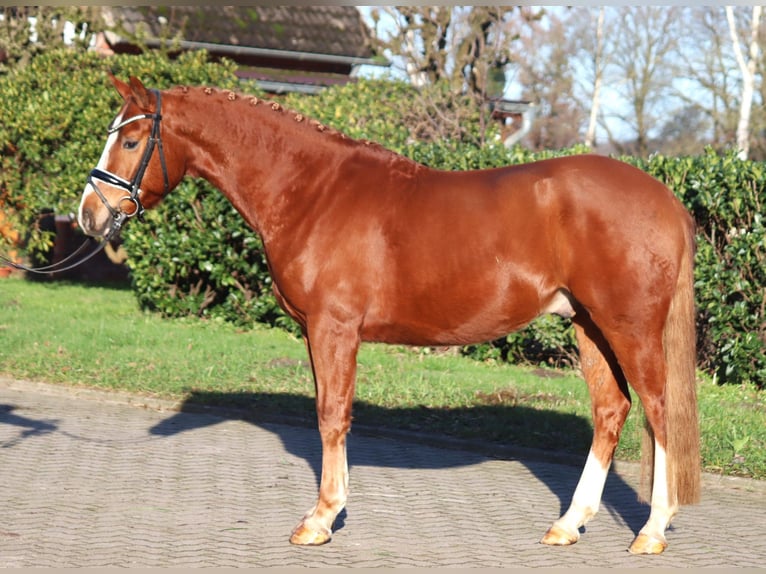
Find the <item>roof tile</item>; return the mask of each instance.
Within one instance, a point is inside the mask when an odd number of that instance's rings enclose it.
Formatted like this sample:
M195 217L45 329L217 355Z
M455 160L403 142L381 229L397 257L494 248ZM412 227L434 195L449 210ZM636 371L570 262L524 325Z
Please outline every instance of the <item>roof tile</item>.
M148 29L149 34L155 37L172 36L181 30L183 39L188 41L314 53L341 56L368 58L374 56L369 41L369 33L356 6L212 6L149 6L113 8L129 32L134 32L141 21ZM169 28L163 33L163 20Z

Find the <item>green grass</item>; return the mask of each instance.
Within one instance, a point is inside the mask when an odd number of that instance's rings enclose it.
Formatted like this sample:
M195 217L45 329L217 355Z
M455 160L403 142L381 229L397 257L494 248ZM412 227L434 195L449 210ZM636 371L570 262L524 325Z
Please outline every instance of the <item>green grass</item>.
M245 331L223 322L196 319L170 320L140 311L130 290L69 284L29 282L14 276L0 281L0 375L19 379L119 390L199 404L245 408L257 415L312 418L314 388L303 342L282 331L263 327ZM576 373L499 364L482 364L454 354L425 349L367 344L360 351L354 419L359 424L432 433L523 447L540 448L585 455L591 439L590 403L586 385ZM743 386L718 386L702 377L699 388L703 467L712 472L766 479L766 392ZM638 460L641 416L635 407L629 417L616 455L619 460Z

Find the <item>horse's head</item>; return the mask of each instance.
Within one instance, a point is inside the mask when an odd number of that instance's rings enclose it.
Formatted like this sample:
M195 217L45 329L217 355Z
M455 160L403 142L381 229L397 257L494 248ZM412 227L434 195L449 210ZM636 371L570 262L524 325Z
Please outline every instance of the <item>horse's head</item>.
M131 77L129 83L122 82L110 74L110 79L124 100L124 105L107 129L108 138L97 167L90 173L80 204L78 216L79 225L87 235L102 237L115 233L127 219L142 214L143 210L155 206L180 180L183 175L167 158L161 135L162 104L160 91L148 90L136 77Z

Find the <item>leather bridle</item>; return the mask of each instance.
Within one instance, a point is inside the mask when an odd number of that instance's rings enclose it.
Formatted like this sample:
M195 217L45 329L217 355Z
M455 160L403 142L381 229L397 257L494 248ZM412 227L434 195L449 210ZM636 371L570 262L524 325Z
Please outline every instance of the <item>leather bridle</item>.
M136 216L140 219L145 211L139 196L141 191L140 186L156 146L159 154L164 183L164 195L169 192L169 181L164 152L160 131L161 113L161 93L157 90L152 90L156 97L156 111L152 113L146 113L133 116L114 125L110 125L107 130L109 134L115 133L125 126L133 122L145 119L152 119L151 133L137 170L133 178L129 181L115 174L100 168L95 168L89 173L88 182L109 212L114 220L107 238L118 232L127 219ZM98 186L97 181L125 190L128 194L120 199L117 203L117 207L112 206ZM135 210L127 212L119 207L124 201L128 201L135 206Z

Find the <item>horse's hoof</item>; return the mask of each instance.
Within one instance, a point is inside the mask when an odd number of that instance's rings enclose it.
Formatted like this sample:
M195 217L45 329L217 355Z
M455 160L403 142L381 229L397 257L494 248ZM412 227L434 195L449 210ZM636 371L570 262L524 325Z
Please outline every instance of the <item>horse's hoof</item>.
M310 528L302 521L293 531L290 539L290 543L297 545L316 546L324 544L331 540L331 531L328 529L317 530Z
M573 534L554 524L549 529L540 541L543 544L555 546L563 546L575 544L579 539L579 533L576 532Z
M667 548L667 541L651 537L643 533L639 533L639 534L628 549L631 554L656 555L660 554Z

